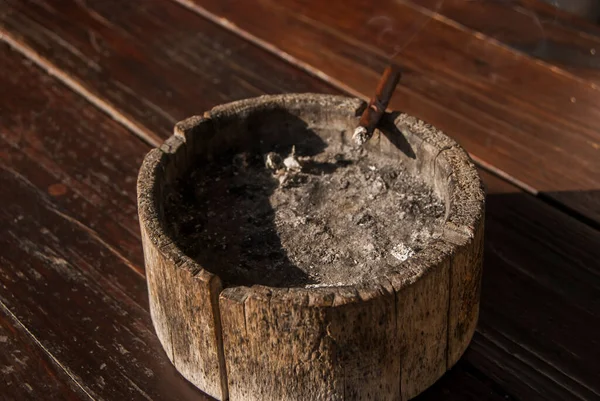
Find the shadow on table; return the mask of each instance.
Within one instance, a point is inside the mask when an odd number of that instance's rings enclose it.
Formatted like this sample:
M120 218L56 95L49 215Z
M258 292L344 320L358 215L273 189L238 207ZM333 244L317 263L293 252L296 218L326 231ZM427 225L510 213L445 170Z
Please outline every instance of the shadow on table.
M542 200L550 197L571 204L582 201L599 204L600 191L576 191L545 194L538 197L505 186L495 193L498 188L491 188L487 196L485 246L480 317L477 331L469 348L459 363L432 387L415 400L473 400L594 399L600 392L600 348L596 345L600 334L600 232L584 222Z

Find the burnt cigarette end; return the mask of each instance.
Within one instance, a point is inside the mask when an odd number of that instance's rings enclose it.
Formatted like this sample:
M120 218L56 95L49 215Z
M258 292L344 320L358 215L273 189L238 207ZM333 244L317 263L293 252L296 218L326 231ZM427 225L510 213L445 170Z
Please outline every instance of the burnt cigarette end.
M355 130L353 135L353 139L357 145L361 146L368 141L369 137L367 129L364 127L359 125Z
M401 75L397 66L389 65L385 70L378 84L375 95L371 99L368 106L363 113L360 119L359 124L354 133L353 138L356 144L360 146L367 142L371 138L376 127L388 104L399 81Z

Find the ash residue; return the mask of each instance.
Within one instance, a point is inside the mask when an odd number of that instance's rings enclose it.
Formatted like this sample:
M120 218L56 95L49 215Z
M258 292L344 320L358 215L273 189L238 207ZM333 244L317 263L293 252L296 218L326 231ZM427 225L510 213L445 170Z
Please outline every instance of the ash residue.
M399 266L425 246L435 234L444 214L444 205L424 183L409 175L401 165L356 151L334 154L326 151L310 158L304 158L298 155L258 155L240 154L198 167L182 178L167 200L166 215L173 236L186 254L195 259L205 268L218 274L229 284L259 284L284 287L348 285L373 278Z

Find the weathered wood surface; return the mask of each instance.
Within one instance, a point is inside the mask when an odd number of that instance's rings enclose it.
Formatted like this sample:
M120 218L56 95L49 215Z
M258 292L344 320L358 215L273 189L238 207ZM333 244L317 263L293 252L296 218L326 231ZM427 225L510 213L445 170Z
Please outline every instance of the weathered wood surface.
M151 0L135 3L116 0L83 2L74 0L42 1L3 0L0 12L0 33L4 32L11 42L51 72L59 71L58 77L113 116L124 122L139 135L155 144L169 136L175 123L201 110L207 110L218 104L268 93L295 92L331 92L330 87L233 34L169 1Z
M390 104L390 108L405 111L437 126L456 139L483 165L491 166L529 190L542 192L595 221L600 222L598 195L580 196L576 190L594 190L600 186L600 131L596 123L600 115L597 99L600 89L590 83L562 73L471 31L439 18L431 18L431 14L404 2L357 0L349 2L324 2L316 0L261 1L257 3L216 0L178 0L200 14L231 27L260 44L292 57L300 64L326 75L333 85L369 97L380 75L392 55L404 71L402 83Z
M600 81L600 28L596 25L563 12L557 11L537 1L510 0L506 1L433 0L404 0L405 3L416 5L437 13L467 28L481 33L506 46L557 67L574 76L597 83Z
M24 332L20 324L13 319L11 314L0 304L0 388L3 394L2 399L6 401L37 400L43 399L72 400L89 399L77 384L56 363L35 341L31 336Z
M483 174L488 189L486 207L486 235L480 321L471 349L480 353L475 357L465 357L520 400L556 399L593 400L600 396L600 348L594 345L600 335L600 306L598 302L600 292L598 255L599 232L537 200L511 188L496 178Z
M48 144L43 131L57 126L55 115L76 101L87 106L77 124L61 122L52 135L64 138L79 135L78 141L91 144L103 133L102 144L110 149L109 153L127 159L140 160L148 149L113 122L65 89L54 79L39 80L24 58L6 65L8 57L1 57L0 118L10 109L11 129L0 119L0 133L30 138L29 142L3 141L0 159L8 177L1 188L3 211L1 236L16 232L9 245L41 241L42 247L49 246L36 233L44 228L54 235L51 249L69 262L69 268L54 274L56 264L31 249L13 258L8 245L1 246L0 298L35 337L81 384L101 398L147 399L132 386L132 381L151 399L206 399L175 373L155 338L147 312L132 313L121 305L125 297L143 304L147 296L144 280L131 273L130 265L142 271L139 238L118 226L135 218L134 183L119 188L129 195L115 200L114 207L124 209L124 219L102 220L104 186L97 199L88 188L84 194L92 199L91 203L73 195L59 196L65 188L52 186L58 183L55 165L36 162ZM455 368L418 399L423 400L549 400L596 400L600 393L598 339L600 324L598 314L598 261L600 257L598 232L564 213L498 179L484 174L488 189L485 254L480 325L469 350ZM122 47L130 50L128 30L139 32L147 25L100 25L101 19L79 19L81 25L69 24L58 12L49 11L44 23L61 22L37 33L39 47L62 68L51 71L79 79L83 88L99 87L97 76L89 75L90 65L67 53L83 43L87 27L97 23L109 33L112 29L122 33L114 39L112 53ZM60 169L83 175L90 186L101 185L95 174L102 174L116 182L136 174L134 163L118 174L92 159L72 140L50 151L71 152L71 158L61 159ZM234 99L223 96L206 107L196 107L216 89L199 74L173 86L174 95L167 102L183 116L199 113L213 104ZM153 75L148 79L135 69L129 74L140 80L135 94L127 99L146 98L164 77ZM54 303L54 298L75 288L81 293L88 291L91 284L94 303ZM16 95L30 81L39 83L33 90L21 91L29 96L49 85L58 94L43 98L42 102ZM116 110L131 110L131 105L116 102L128 92L94 91L107 104L119 105ZM542 159L529 174L548 181L544 167L549 164L566 169L571 166L551 158ZM132 358L152 369L156 376L146 381L131 364ZM19 215L35 217L35 222L50 216L44 227L19 226ZM142 45L137 64L154 66L158 61ZM80 41L67 36L58 42L54 33L59 25L80 35ZM28 72L6 92L7 77L25 67ZM111 375L103 375L103 388L94 380L103 362L112 368ZM4 21L2 39L17 42L24 37L16 30L8 32ZM71 195L83 190L74 176L63 183ZM300 86L318 82L304 74L291 74ZM522 152L528 143L526 137L515 139L513 152ZM124 7L111 6L114 20L122 14L135 12ZM119 71L118 66L111 71L103 58L97 61L110 78ZM579 186L580 193L565 194L585 197L598 187ZM165 137L170 132L167 118L154 135ZM179 11L160 16L176 27ZM51 10L64 2L37 2L39 8ZM584 163L595 163L597 159L573 148ZM97 236L81 229L77 221L89 226L96 223ZM40 274L51 278L50 288L34 280ZM115 143L138 146L137 153L125 151ZM213 39L235 37L216 28ZM10 389L1 396L19 399L20 391ZM148 112L146 123L163 118L160 113ZM185 103L179 99L191 92L198 103ZM183 73L175 61L166 63L174 74ZM121 290L121 301L109 296L117 285ZM195 27L207 22L198 17L187 17ZM12 10L6 0L0 9L0 16ZM588 121L590 114L583 108L577 117ZM131 259L111 256L115 248ZM204 48L196 47L193 56L202 58ZM137 347L135 337L145 340L147 347ZM121 354L115 343L122 344L129 353ZM23 149L34 149L38 150L25 158ZM372 82L376 83L376 72L367 72ZM14 188L20 196L4 197ZM24 336L22 326L15 326L18 336ZM31 114L28 101L40 110ZM63 312L76 309L79 314L70 316ZM131 233L137 232L137 222L131 223ZM483 128L470 134L487 135ZM282 31L270 39L277 40L287 31ZM316 51L316 40L306 51ZM63 216L52 220L57 209ZM97 123L98 131L87 128ZM122 374L135 373L127 380ZM424 102L422 110L432 109ZM116 329L106 325L113 320ZM206 88L200 95L196 87ZM155 7L158 2L144 2ZM463 122L467 131L471 123ZM20 188L32 189L24 194ZM504 122L510 128L515 122Z
M600 221L597 193L592 192L600 183L600 133L595 122L600 112L594 99L599 89L553 70L470 31L436 19L409 4L385 1L374 7L368 2L357 0L347 7L337 3L276 2L244 3L230 7L228 1L196 0L196 10L221 23L228 19L246 31L315 68L343 89L369 96L388 58L400 48L399 62L406 71L402 87L390 106L406 111L438 126L454 137L486 167L496 169L527 190L543 192L551 199L598 225ZM276 92L332 92L330 88L315 80L298 78L299 71L275 62L276 58L232 34L218 31L215 25L174 5L153 0L132 8L109 2L72 3L66 0L54 3L5 0L7 5L0 15L1 27L16 44L50 69L65 70L66 79L86 95L153 143L168 136L172 123L196 112L193 107L178 112L175 104L194 105L202 109L234 99ZM67 22L69 17L86 22L88 29L80 31ZM192 97L180 88L196 85ZM139 61L144 59L158 60L142 68ZM354 27L366 25L364 35ZM128 32L130 26L139 27L133 32ZM119 7L120 13L111 12L114 7ZM166 18L178 22L169 25ZM542 175L538 166L545 166ZM460 43L470 43L466 49Z
M178 124L175 135L146 157L138 181L138 201L149 288L151 313L159 338L178 370L202 390L219 399L246 400L371 400L407 400L421 393L459 360L473 335L478 316L483 247L483 220L484 198L479 177L465 152L449 138L407 115L388 114L384 120L404 134L412 156L408 156L378 132L366 149L384 153L406 165L407 169L435 187L449 207L442 237L404 265L402 269L374 282L347 288L246 288L245 292L237 288L222 290L219 266L205 266L182 253L164 227L168 227L163 210L169 191L190 167L223 152L250 150L243 145L279 143L295 138L302 144L304 126L293 122L304 121L310 126L328 128L314 131L325 144L341 146L339 132L346 133L343 142L348 142L365 103L353 98L309 94L270 96L224 105Z
M162 230L164 222L162 204L159 200L166 195L168 187L174 185L175 179L190 167L188 155L192 153L179 137L171 137L161 148L152 150L145 158L138 180L138 203L147 278L151 317L158 337L169 358L181 374L206 393L220 400L228 399L228 394L222 344L222 334L218 304L218 298L222 288L221 279L216 275L203 269L180 252L168 234Z
M577 192L595 190L600 184L600 134L596 124L600 111L595 100L599 90L590 84L553 70L473 32L430 16L409 4L389 1L377 2L376 8L370 1L353 0L352 4L337 2L263 1L258 3L205 0L184 0L186 4L217 22L263 40L263 45L274 47L313 67L313 72L323 75L343 89L369 97L390 55L401 48L398 60L405 71L402 85L390 107L408 112L445 130L487 167L497 169L525 188L542 192L598 224L600 220L597 194ZM264 93L287 92L332 92L329 87L307 77L299 78L299 71L276 62L277 58L172 3L150 0L141 6L117 5L116 0L84 3L72 1L44 2L5 0L6 5L0 15L0 25L9 37L49 68L60 70L88 96L93 98L150 140L167 137L174 122L219 103ZM68 18L82 21L86 29L76 29ZM142 60L154 60L145 66Z
M143 260L140 256L139 233L135 226L137 222L135 205L128 203L136 180L138 167L143 157L139 151L140 142L133 138L119 139L128 132L78 96L72 93L57 81L36 68L33 63L10 49L6 44L2 43L0 65L0 85L2 92L11 95L0 97L0 116L3 159L8 169L18 171L15 177L22 178L43 189L44 199L51 199L60 207L70 207L73 211L72 217L78 221L86 221L84 228L103 241L125 260L131 260L131 268L141 275ZM78 122L72 130L68 128L71 121ZM15 213L14 218L24 218L26 214L20 216ZM119 151L115 151L118 143Z
M135 179L140 161L149 148L104 114L2 43L0 50L0 86L13 96L0 96L0 184L3 206L0 210L0 301L24 327L16 326L16 336L31 335L47 355L59 362L59 370L73 378L82 389L94 399L203 399L192 386L179 376L168 360L155 336L149 316L140 242L135 215ZM112 209L130 212L125 217ZM38 384L52 385L51 378Z

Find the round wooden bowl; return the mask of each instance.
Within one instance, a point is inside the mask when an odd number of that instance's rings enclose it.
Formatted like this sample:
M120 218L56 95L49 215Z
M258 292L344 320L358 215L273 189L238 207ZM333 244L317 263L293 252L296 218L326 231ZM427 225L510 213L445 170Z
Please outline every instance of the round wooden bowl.
M405 165L411 173L421 176L445 202L446 210L441 236L385 277L355 286L312 288L279 288L256 285L224 288L218 271L208 271L181 251L165 229L164 200L174 181L195 164L225 151L269 151L280 144L317 149L335 141L349 141L365 104L362 100L328 95L303 94L259 97L216 107L203 115L190 118L177 124L173 136L146 156L138 179L138 203L152 318L158 336L170 359L181 374L203 391L219 400L407 400L421 393L458 361L473 335L478 317L483 245L484 195L480 179L467 154L450 138L426 123L402 113L386 113L373 137L365 146L369 152L379 152Z

